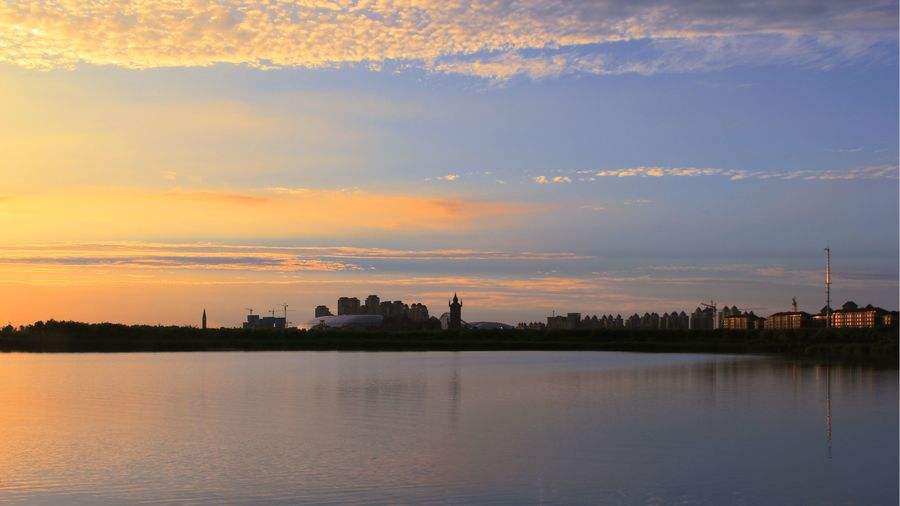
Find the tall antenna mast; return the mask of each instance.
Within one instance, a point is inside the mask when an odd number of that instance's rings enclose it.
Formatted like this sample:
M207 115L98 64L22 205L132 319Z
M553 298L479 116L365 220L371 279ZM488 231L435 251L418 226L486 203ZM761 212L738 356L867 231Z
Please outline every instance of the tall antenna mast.
M287 321L287 310L289 306L289 305L285 303L283 303L282 306L283 308L285 321Z
M830 297L831 275L831 256L830 247L826 247L824 250L826 255L825 287L826 289L826 326L831 327L831 312Z

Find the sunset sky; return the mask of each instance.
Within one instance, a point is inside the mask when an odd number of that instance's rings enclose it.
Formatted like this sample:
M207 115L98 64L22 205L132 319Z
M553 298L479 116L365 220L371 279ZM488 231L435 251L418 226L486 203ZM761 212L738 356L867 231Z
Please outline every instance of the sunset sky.
M0 323L24 324L40 319L195 324L206 307L213 325L238 325L248 307L262 313L287 302L292 322L310 318L317 303L334 307L338 295L422 301L438 316L455 290L463 297L465 320L538 321L554 310L601 314L694 309L700 301L714 300L763 313L786 310L795 295L804 311L823 307L823 247L833 248L833 300L898 307L898 11L896 1L791 0L742 1L417 0L167 1L0 1Z

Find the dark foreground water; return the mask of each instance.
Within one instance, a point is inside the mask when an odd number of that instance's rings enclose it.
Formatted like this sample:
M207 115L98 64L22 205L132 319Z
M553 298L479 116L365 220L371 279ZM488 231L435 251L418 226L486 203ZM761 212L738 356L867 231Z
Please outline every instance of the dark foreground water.
M158 502L217 503L522 503L609 504L898 504L898 371L794 366L773 358L592 352L345 353L237 353L0 355L0 502L72 504Z

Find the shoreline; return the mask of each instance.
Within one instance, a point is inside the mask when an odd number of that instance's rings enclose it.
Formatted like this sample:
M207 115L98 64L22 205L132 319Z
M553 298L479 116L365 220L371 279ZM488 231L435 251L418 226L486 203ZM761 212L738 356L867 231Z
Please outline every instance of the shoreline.
M700 353L768 355L808 361L898 368L898 329L812 329L729 331L608 329L541 331L531 330L469 330L455 331L413 330L331 331L212 329L189 327L78 323L49 321L18 328L7 327L0 331L0 352L53 353L118 352L286 351L612 351L654 353Z

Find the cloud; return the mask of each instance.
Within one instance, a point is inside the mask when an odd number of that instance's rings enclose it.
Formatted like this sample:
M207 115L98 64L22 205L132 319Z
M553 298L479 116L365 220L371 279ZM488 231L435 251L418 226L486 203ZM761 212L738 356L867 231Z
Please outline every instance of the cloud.
M355 190L316 190L281 188L243 191L178 189L167 191L142 190L122 188L73 188L64 190L11 195L0 203L0 221L6 243L39 240L52 237L56 240L98 240L145 239L162 237L193 240L218 237L241 238L342 237L378 232L399 235L431 231L464 232L489 226L501 226L528 212L532 207L520 203L370 192Z
M127 250L112 250L102 245L95 245L96 249L82 248L57 248L48 252L40 248L32 249L25 248L0 253L0 264L15 265L23 267L48 266L71 267L110 267L122 269L132 268L156 270L221 270L257 272L261 271L282 272L328 272L360 270L359 266L348 263L312 258L305 258L278 252L245 250L240 252L191 252L176 247L169 250L146 251L137 246Z
M470 75L497 81L506 81L516 76L523 75L533 79L539 79L559 76L563 74L579 71L596 74L604 73L600 60L595 58L574 58L564 54L529 56L524 56L517 52L504 52L477 58L458 58L430 64L427 69L436 72Z
M570 253L547 253L484 251L463 249L425 250L409 250L357 247L278 247L207 244L120 242L104 243L73 243L17 245L0 247L0 265L16 266L21 269L44 267L79 268L103 267L121 270L152 270L274 272L333 272L366 270L365 261L422 261L465 262L492 261L515 262L550 261L576 261L588 258Z
M358 265L347 264L348 259L357 263L367 260L437 260L469 262L474 261L573 261L590 259L594 257L565 252L544 252L479 250L460 248L416 250L357 246L284 246L242 245L211 243L166 243L131 241L115 241L111 242L73 242L0 245L0 263L54 263L66 265L89 264L122 264L163 265L170 259L184 259L191 265L234 264L240 266L246 265L279 263L290 267L293 261L333 263L340 268L320 270L359 270Z
M609 76L633 74L648 76L663 73L685 73L719 71L738 66L784 65L817 70L827 70L865 58L888 61L894 58L883 42L885 38L871 35L840 39L768 32L764 34L748 34L730 33L710 35L682 33L670 38L626 39L619 41L581 46L552 46L526 50L489 51L475 55L448 56L428 63L425 68L434 72L475 76L501 83L520 76L536 80L578 74Z
M569 0L537 0L526 2L443 0L357 2L348 0L304 0L297 2L264 2L257 0L166 2L138 0L124 4L116 2L49 0L45 2L4 2L0 8L0 60L29 68L43 69L74 66L83 63L139 69L161 67L206 66L218 63L244 64L263 69L281 67L328 68L350 64L378 70L409 66L503 80L518 75L540 78L573 72L624 73L686 72L748 63L782 62L824 68L866 56L881 47L892 56L896 43L897 2L874 0L851 2L828 0L812 3L777 0L769 2L739 1L720 4L699 0L656 2ZM634 41L650 44L641 54L621 55L617 46Z
M458 180L460 176L457 174L449 174L442 176L441 176L437 178L446 181L450 181L450 182Z
M572 182L571 178L567 176L556 176L548 178L547 176L538 176L533 178L533 181L538 184L544 185L549 184L566 184Z
M274 246L207 243L167 243L128 241L88 242L33 243L0 245L0 258L28 256L88 256L98 251L108 255L129 255L135 253L158 255L165 254L205 255L210 254L238 255L263 253L268 254L290 255L305 258L347 259L362 260L553 260L585 260L593 257L568 253L555 253L520 251L516 252L459 248L419 250L354 246Z
M812 181L886 179L898 179L898 165L881 165L859 168L828 170L794 170L772 171L755 171L728 169L684 167L680 168L652 167L635 167L619 169L603 169L593 173L594 177L655 177L696 177L711 176L728 178L735 181L748 179L769 180L808 180Z

